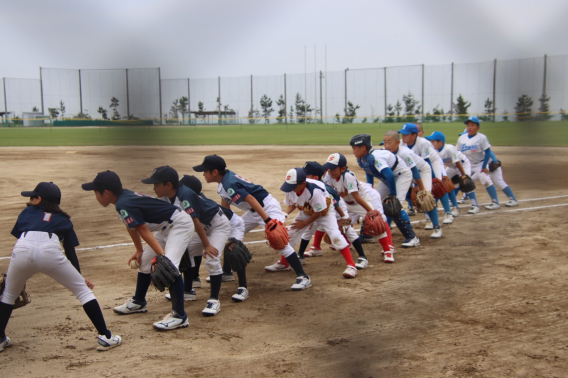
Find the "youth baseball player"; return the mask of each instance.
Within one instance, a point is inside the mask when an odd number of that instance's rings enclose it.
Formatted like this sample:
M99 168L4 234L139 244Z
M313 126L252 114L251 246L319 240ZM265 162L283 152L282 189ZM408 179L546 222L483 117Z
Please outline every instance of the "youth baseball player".
M430 191L432 190L432 173L430 165L423 159L407 147L400 145L400 137L398 131L394 130L390 130L385 133L383 138L385 149L396 155L410 168L412 175L414 181L421 191L423 190ZM439 223L439 219L437 210L435 207L434 209L426 213L428 222L427 221L426 229L433 229L433 233L431 234L431 238L438 239L442 237L442 230Z
M456 146L457 150L462 152L470 160L472 173L471 178L475 181L479 181L486 189L492 200L491 204L484 206L489 210L495 210L500 208L496 187L497 185L510 200L504 204L509 207L513 207L518 206L518 202L511 189L504 180L501 167L499 166L492 172L489 171L488 166L490 162L499 163L495 155L491 150L491 145L485 135L479 132L480 126L480 120L476 117L472 116L465 121L466 127L466 132L459 137Z
M429 141L422 137L418 136L418 129L416 125L411 123L406 123L399 132L402 136L403 145L407 147L427 162L432 167L432 177L442 180L443 176L446 176L444 166L442 160ZM443 206L445 213L443 224L450 224L454 222L454 216L452 215L449 196L445 193L440 200ZM457 208L457 201L455 205Z
M179 182L179 176L176 170L168 166L163 166L155 169L150 177L141 181L146 184L152 184L157 197L178 207L191 216L198 237L191 240L187 248L190 258L203 255L206 259L205 266L210 276L211 287L210 296L202 312L203 316L213 316L219 313L221 309L219 297L222 281L222 270L220 260L224 247L229 237L231 230L230 224L227 218L221 210L218 204L211 200L201 197L193 191ZM193 297L193 289L186 291L192 280L184 284L184 301L186 296Z
M30 197L30 201L18 217L17 221L11 232L18 240L13 250L12 258L8 267L4 291L0 300L0 352L6 347L11 345L11 340L6 336L5 331L15 303L27 280L37 273L42 273L51 277L72 292L82 305L84 310L99 334L97 350L106 351L122 344L121 337L113 334L108 330L98 302L91 290L94 286L90 280L82 276L75 249L79 242L69 215L60 209L61 195L59 187L51 182L40 182L33 191L25 191L20 194L25 197ZM60 242L64 245L62 250Z
M445 135L442 132L434 131L431 136L427 136L426 139L430 140L433 145L437 150L444 163L446 166L446 170L448 177L454 177L456 174L462 177L466 175L471 176L471 165L469 160L462 152L457 150L453 145L446 143ZM476 197L475 191L473 191L468 194L471 199L472 206L468 212L468 214L476 214L479 212L479 208ZM453 194L454 199L459 188L457 188L450 194L450 198Z
M387 150L378 150L372 149L372 143L370 134L357 134L351 138L350 143L354 154L360 167L366 172L367 179L367 183L373 185L375 176L380 180L376 188L382 198L392 195L396 196L401 203L404 200L412 182L412 174L410 170L402 160ZM420 246L420 240L415 234L406 211L403 209L398 216L392 219L405 238L402 244L404 248ZM390 225L390 218L386 220Z
M178 207L168 202L131 191L123 188L120 178L114 171L99 172L93 181L82 185L84 191L94 191L97 200L101 206L107 207L111 204L115 205L119 218L124 223L137 251L129 258L128 263L131 267L138 265L138 274L135 294L122 305L113 308L114 312L120 314L145 313L147 309L146 294L151 282L151 270L152 260L159 254L163 255L171 261L175 267L179 267L181 259L194 234L194 226L190 216ZM161 330L170 330L189 326L188 317L184 310L184 302L183 281L180 274L169 288L172 301L172 311L160 321L153 324L154 328ZM147 244L144 248L141 241L144 240Z
M278 201L267 191L262 186L257 185L227 169L223 158L216 155L205 156L203 163L192 168L198 172L202 172L207 183L218 183L217 193L222 197L221 205L229 209L232 204L245 212L242 217L246 233L259 226L264 227L272 218L284 223L285 217ZM304 270L298 256L289 245L279 251L287 263L278 262L265 268L268 272L273 272L294 270L297 277L295 283L290 287L294 291L304 290L312 286L311 280Z

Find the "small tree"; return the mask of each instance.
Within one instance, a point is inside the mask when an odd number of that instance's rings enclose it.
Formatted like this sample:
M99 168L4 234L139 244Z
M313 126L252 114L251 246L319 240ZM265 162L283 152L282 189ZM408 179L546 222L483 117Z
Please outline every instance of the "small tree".
M61 100L60 99L60 104L59 111L61 115L62 120L65 114L66 110L66 108L64 102Z
M172 118L176 119L180 118L178 117L179 105L179 100L177 99L175 99L172 103L170 110L171 116L172 114Z
M307 104L305 100L301 97L300 93L297 93L295 103L297 122L300 123L306 123L306 121L308 113L312 112L313 110L311 107L311 105Z
M336 113L335 117L336 123L340 123L341 122L341 118L339 113Z
M395 104L394 109L396 117L394 118L396 123L400 123L401 121L401 117L400 117L402 110L402 105L400 101L401 100L397 100L397 103Z
M279 95L281 96L279 97L276 104L279 106L278 113L277 123L281 123L285 120L286 116L286 103L284 98L283 95Z
M97 111L97 112L101 114L101 115L104 120L108 120L107 110L105 109L101 106L100 105Z
M80 112L72 118L77 119L91 119L91 116L89 115L87 110L85 109L84 111Z
M509 121L509 113L506 109L503 114L502 121L506 122Z
M269 118L271 114L274 110L272 107L272 100L268 97L265 95L263 95L260 100L260 104L262 111L262 115L265 119L265 123L267 124L270 122Z
M479 118L484 121L490 121L492 120L496 110L494 107L493 101L489 98L487 98L484 104L484 114Z
M446 118L444 114L445 114L443 108L441 110L438 106L440 105L438 105L433 109L432 114L432 121L435 122L441 122L445 121Z
M540 121L546 121L551 119L553 115L549 114L550 110L549 104L550 98L544 94L539 98L540 105L538 111L540 112L536 115L536 119Z
M178 102L178 110L181 114L182 118L182 123L186 116L189 112L189 101L187 96L181 96Z
M113 108L113 114L111 118L113 120L120 120L121 117L117 110L117 109L119 105L119 100L115 97L113 96L111 99L111 105L110 103L109 107Z
M356 112L360 107L359 105L355 105L350 101L349 100L347 104L346 115L343 120L343 123L353 123L356 117Z
M412 122L416 121L415 114L420 114L420 108L419 101L415 99L413 94L409 92L408 95L403 95L403 99L405 112L405 122Z
M471 102L467 102L463 97L461 94L457 97L457 101L454 105L454 112L457 116L458 114L458 119L463 121L463 120L467 119L468 115L468 109L471 105Z
M560 110L560 114L561 120L566 121L564 120L568 120L568 115L565 111L565 110L561 108Z
M290 123L294 123L294 110L293 106L290 106L290 111L289 115Z
M48 112L49 112L51 118L56 119L58 118L59 114L59 110L56 108L48 108Z
M525 94L519 97L517 103L515 107L516 116L518 121L526 121L532 119L532 110L533 102L532 98Z
M205 110L204 105L202 101L199 101L198 104L198 112L204 112ZM196 116L196 118L202 117L200 118L205 119L205 115L200 115L202 116Z
M260 112L256 109L251 108L249 111L248 116L248 120L250 124L254 124L259 122L260 120Z
M32 107L32 112L39 112L39 108L35 106Z
M392 104L388 104L386 111L387 117L385 117L385 123L394 123L395 121L394 117L396 114Z
M362 119L361 123L367 123L367 118L366 117Z

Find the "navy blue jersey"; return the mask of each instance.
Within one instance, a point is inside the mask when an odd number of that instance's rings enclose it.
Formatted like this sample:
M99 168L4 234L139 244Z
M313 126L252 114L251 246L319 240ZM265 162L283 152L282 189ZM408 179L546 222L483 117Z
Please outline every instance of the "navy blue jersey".
M213 218L219 211L220 206L216 202L198 194L188 187L181 185L177 190L174 204L186 212L193 218L197 218L203 225L210 225Z
M333 205L336 209L339 205L339 203L341 198L337 191L331 186L324 182L325 187L328 193L332 196L333 200Z
M242 210L246 211L251 209L250 205L246 202L242 202L248 195L252 195L263 207L264 203L263 201L269 194L262 186L256 185L242 177L229 170L227 170L222 180L219 184L217 192L228 204L233 204Z
M138 225L146 224L151 231L158 231L169 224L171 218L175 211L180 210L177 206L157 198L140 194L124 188L123 193L117 198L116 209L120 218L129 228L133 228Z
M235 213L233 211L222 206L220 206L221 209L225 215L230 221Z
M52 233L57 235L61 241L66 241L66 243L74 247L79 245L79 241L73 228L73 225L69 218L57 213L46 213L43 207L32 205L23 210L18 217L17 221L11 232L18 239L24 231L36 231Z

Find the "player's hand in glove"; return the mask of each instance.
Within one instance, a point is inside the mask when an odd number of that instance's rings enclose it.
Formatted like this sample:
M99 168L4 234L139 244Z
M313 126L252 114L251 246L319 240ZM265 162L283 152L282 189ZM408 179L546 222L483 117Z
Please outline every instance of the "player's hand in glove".
M432 193L435 199L438 199L443 197L447 192L447 191L445 186L441 180L437 178L433 178L432 181Z
M168 288L174 283L176 279L180 274L178 269L173 264L170 259L165 256L160 254L152 260L151 274L151 278L152 282L157 289L162 292L167 288Z
M250 252L244 244L240 241L234 238L230 238L227 242L225 246L224 251L226 257L232 270L238 272L244 269L248 264L251 260L252 256Z
M469 193L475 190L476 187L474 182L469 175L465 175L461 177L459 185L459 190L463 192L464 193Z
M382 214L377 210L370 210L366 215L363 223L364 225L363 234L370 236L377 236L382 234L386 232L386 227L388 227L386 223L382 218Z
M399 216L401 211L402 211L402 206L395 194L388 194L383 201L383 206L384 214L388 217L392 218L397 217Z
M494 172L496 170L500 167L502 166L500 161L492 161L489 165L489 170L490 172Z
M432 194L430 192L423 190L425 191L419 191L416 195L416 200L419 206L424 212L428 212L432 210L436 207L436 203L434 198Z
M283 223L275 219L269 219L266 221L265 231L265 235L268 243L273 249L277 250L281 250L285 248L289 241L289 237L288 232L286 228Z

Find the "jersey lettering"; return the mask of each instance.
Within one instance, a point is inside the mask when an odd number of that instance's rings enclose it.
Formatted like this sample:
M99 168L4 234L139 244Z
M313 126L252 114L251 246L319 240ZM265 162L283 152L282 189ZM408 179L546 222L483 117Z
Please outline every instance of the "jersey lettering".
M45 222L49 222L51 220L52 214L53 213L44 213L43 221Z
M253 182L251 182L248 180L240 176L235 174L234 177L235 177L240 180L249 184Z

